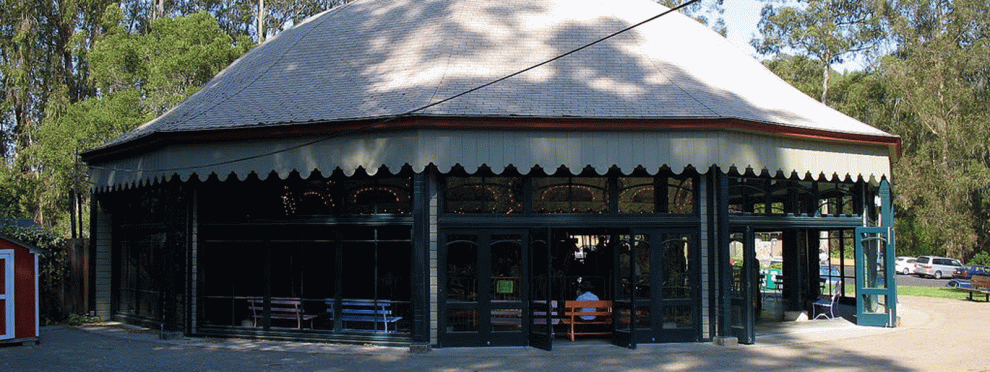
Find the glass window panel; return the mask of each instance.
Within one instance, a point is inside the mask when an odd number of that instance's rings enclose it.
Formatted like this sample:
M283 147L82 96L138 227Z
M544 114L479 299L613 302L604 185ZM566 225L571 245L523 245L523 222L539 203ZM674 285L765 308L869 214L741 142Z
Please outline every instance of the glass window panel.
M647 329L651 328L652 320L651 314L651 310L649 306L636 306L636 329Z
M447 246L447 289L449 302L474 302L478 301L477 284L477 268L476 270L478 248L476 236L467 236L459 235L449 237L450 242Z
M143 233L139 232L129 235L126 239L121 241L121 275L118 283L121 296L119 312L141 318L154 319L160 319L158 276L159 255L164 247L165 233L160 232Z
M690 251L690 241L688 236L680 235L666 235L664 240L663 249L663 269L662 273L663 295L664 299L685 298L691 298L691 283L689 275L691 262Z
M407 242L379 242L378 247L378 276L377 280L378 286L377 291L378 299L383 299L395 301L409 301L411 298L411 266L410 261L412 249L411 244Z
M521 301L522 249L520 236L516 235L508 236L493 236L493 243L490 248L491 254L491 270L490 291L492 300L496 302L501 301Z
M533 208L536 213L608 213L607 177L537 177L532 179L534 192L533 199Z
M498 332L503 332L520 331L522 328L522 309L494 309L490 311L491 316L492 330Z
M887 314L888 312L887 306L888 296L884 295L868 294L862 294L863 308L865 313L876 314Z
M614 311L615 311L616 321L617 322L616 329L623 330L630 330L631 313L629 308L615 308Z
M880 289L887 288L885 268L883 264L884 260L886 244L877 236L864 235L862 243L863 247L863 266L864 274L861 279L864 280L864 288L876 288Z
M346 193L343 202L344 209L341 213L348 214L361 214L394 213L408 214L411 210L411 178L405 177L384 177L382 178L362 178L346 179L340 182Z
M204 243L201 249L198 264L200 268L199 284L203 290L199 301L202 307L200 314L200 323L204 325L216 325L253 327L253 322L246 298L252 297L260 298L263 294L264 282L264 266L267 249L264 245L247 243Z
M734 297L741 297L742 279L741 273L744 254L744 245L743 238L744 234L740 233L730 233L730 244L729 248L730 262L733 272L733 279L732 286L730 289Z
M690 306L664 306L664 318L663 329L688 329L693 328L692 309Z
M796 193L797 204L795 214L813 215L817 212L818 204L814 197L814 183L806 181L792 182L793 188L793 192Z
M694 177L668 177L668 198L667 196L668 205L667 209L669 213L678 214L689 214L694 213L694 203L695 199L694 194Z
M637 278L636 291L636 299L646 299L651 298L651 248L649 244L649 235L636 235L636 274Z
M656 209L656 200L655 193L654 178L650 177L619 177L619 213L626 214L633 214L654 213Z
M285 182L282 194L282 201L286 216L301 215L329 215L335 206L333 195L333 181L327 180L325 181L311 181Z
M753 177L730 177L729 193L730 213L766 213L766 196L769 191L774 189L772 185L768 185L766 179Z
M376 274L375 270L376 254L375 244L371 242L354 241L345 237L342 248L342 283L341 294L342 298L355 299L374 299L376 295L375 290L375 284Z
M618 276L619 284L618 288L617 299L623 299L627 300L631 298L633 294L633 286L630 280L632 270L631 259L632 255L631 246L628 242L628 236L623 236L621 242L618 243L617 249L619 249L619 269Z
M478 331L478 315L477 310L469 309L453 309L448 311L447 322L447 333L458 332L474 332Z
M445 196L445 213L490 213L509 214L521 212L523 207L522 177L449 177L447 181L447 186Z
M794 211L788 210L792 207L791 196L790 198L791 181L787 180L771 179L770 178L768 190L770 192L771 204L771 208L770 213L780 215L785 215Z
M728 182L728 193L729 213L736 214L745 212L743 206L745 198L744 188L741 177L729 177Z

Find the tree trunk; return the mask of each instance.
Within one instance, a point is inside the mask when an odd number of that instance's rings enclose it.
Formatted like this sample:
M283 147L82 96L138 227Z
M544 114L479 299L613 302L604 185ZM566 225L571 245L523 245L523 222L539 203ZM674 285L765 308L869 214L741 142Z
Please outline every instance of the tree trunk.
M830 64L832 57L831 52L826 52L822 62L823 62L823 78L822 93L820 98L820 102L827 105L829 87L830 83Z
M257 42L259 45L264 42L264 37L265 33L264 31L265 13L265 9L264 0L259 0L258 3L257 26L257 37L258 41Z

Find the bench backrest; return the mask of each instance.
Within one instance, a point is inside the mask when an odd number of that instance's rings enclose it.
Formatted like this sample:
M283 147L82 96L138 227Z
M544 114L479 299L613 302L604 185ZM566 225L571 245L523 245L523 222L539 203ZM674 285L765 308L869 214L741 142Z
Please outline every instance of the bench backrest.
M302 313L302 303L300 300L278 299L272 298L270 304L270 311L275 314L285 313L298 314ZM249 308L255 315L260 314L260 312L264 310L264 300L260 298L247 299Z
M392 315L391 304L390 300L355 299L341 299L341 314L364 315ZM335 299L326 299L327 313L334 313Z
M583 301L569 300L564 302L564 308L565 316L571 317L572 316L611 316L612 312L613 302L609 300L595 301ZM585 309L595 309L586 311Z
M990 276L976 275L972 275L971 280L972 288L978 288L985 289L990 288Z

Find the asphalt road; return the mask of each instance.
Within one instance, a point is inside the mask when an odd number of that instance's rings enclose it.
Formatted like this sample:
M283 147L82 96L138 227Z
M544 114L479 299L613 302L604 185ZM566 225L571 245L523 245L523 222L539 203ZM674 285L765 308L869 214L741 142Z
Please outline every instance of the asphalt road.
M898 285L913 286L945 287L949 280L950 279L943 279L921 278L915 275L896 275L896 280Z
M912 286L945 287L951 278L940 279L926 278L921 278L916 275L909 275L895 274L897 285ZM846 266L845 271L847 273L853 273L855 269L853 266Z

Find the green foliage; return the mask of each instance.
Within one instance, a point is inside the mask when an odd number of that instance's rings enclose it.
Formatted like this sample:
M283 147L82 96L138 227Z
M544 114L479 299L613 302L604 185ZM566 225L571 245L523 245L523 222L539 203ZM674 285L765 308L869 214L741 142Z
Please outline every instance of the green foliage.
M96 323L100 322L100 320L88 317L88 316L76 314L69 314L68 318L64 322L64 324L72 326L78 326L88 324Z
M726 35L727 31L724 19L724 0L713 0L709 1L698 1L682 9L685 14L694 18L724 36ZM653 0L656 2L669 8L673 8L687 2L689 0Z
M909 0L889 3L865 2L859 5L882 4L871 8L891 41L896 42L897 50L874 61L870 70L840 74L830 81L812 74L809 60L821 60L821 52L785 43L804 39L813 29L782 32L789 27L815 21L827 27L829 18L817 14L812 1L797 2L806 6L784 11L782 7L768 5L761 23L764 39L753 41L762 51L776 53L776 58L765 65L809 95L829 93L828 103L833 107L864 122L900 136L902 140L902 157L893 165L898 254L964 257L990 249L990 141L990 110L990 59L990 15L983 1L967 0L938 1ZM780 52L799 53L793 57ZM807 42L801 45L825 45Z
M33 160L32 168L36 170L31 180L21 180L29 191L21 194L24 200L36 201L34 205L25 205L23 210L37 211L46 217L46 226L61 226L60 231L69 231L66 222L72 201L70 190L84 195L87 189L84 165L77 160L77 153L102 144L165 112L192 94L222 69L252 47L253 43L245 36L234 38L222 31L213 16L203 11L184 17L155 19L149 22L147 34L126 28L121 8L111 4L102 15L103 36L86 53L90 69L89 79L97 90L97 94L68 105L60 114L49 116L35 136L37 144L21 150Z
M764 55L773 55L799 53L807 58L818 62L818 70L822 76L820 100L828 103L828 93L830 86L831 66L844 60L848 55L868 50L885 37L881 21L867 2L840 0L799 0L783 3L777 0L765 0L766 4L761 11L761 19L758 26L762 37L753 39L751 43L758 52Z
M0 233L23 243L31 245L40 249L38 264L40 314L44 324L60 321L63 317L63 311L50 300L60 297L59 291L63 282L68 278L69 268L69 254L65 239L58 235L46 230L38 228L25 228L12 225L5 225L0 228Z
M889 93L889 119L882 128L901 135L904 143L904 157L895 166L899 181L897 199L899 214L912 220L911 224L929 235L937 235L934 250L939 254L955 257L966 257L978 246L986 247L990 236L985 219L987 215L987 188L990 183L990 153L986 139L990 134L990 114L986 109L990 99L986 82L990 79L990 21L984 2L958 1L950 2L920 1L900 2L889 14L892 32L897 39L900 48L894 55L884 58L878 72Z
M113 22L120 19L119 9L108 10L104 25L108 28L106 37L96 43L89 56L92 67L92 80L103 93L101 98L106 98L115 94L135 90L129 95L141 98L142 114L160 115L192 94L222 69L253 46L252 42L245 36L234 38L221 30L215 18L205 11L182 17L172 18L161 18L150 21L148 33L140 33L128 30L123 24Z
M967 263L974 265L979 265L990 266L990 255L985 251L980 251L975 254Z

